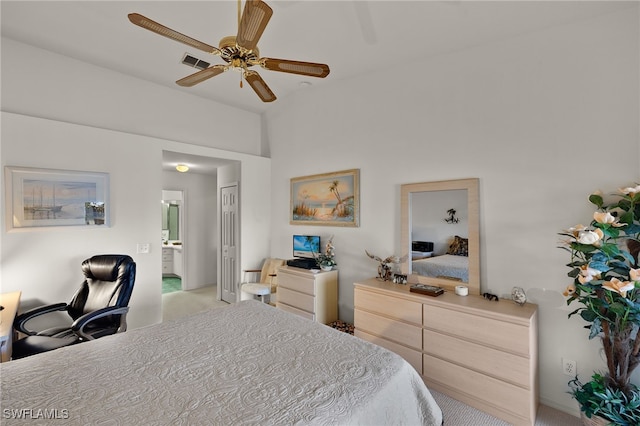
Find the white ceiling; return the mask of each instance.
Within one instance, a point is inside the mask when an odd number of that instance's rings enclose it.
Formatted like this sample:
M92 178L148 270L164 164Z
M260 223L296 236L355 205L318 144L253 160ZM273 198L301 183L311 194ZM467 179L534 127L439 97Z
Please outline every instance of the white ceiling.
M267 0L274 13L259 43L261 56L324 63L330 65L331 73L323 79L257 69L281 102L294 91L313 90L340 80L352 78L378 70L389 69L390 74L407 77L412 61L467 48L539 29L595 16L634 6L635 2L595 1L351 1ZM239 72L227 72L190 88L179 87L174 82L198 70L180 63L185 52L214 64L224 63L221 59L138 27L129 22L127 15L134 11L186 35L217 47L220 38L237 33L237 0L199 1L1 1L0 7L2 36L161 85L255 113L262 113L272 105L261 102L247 83L241 90Z

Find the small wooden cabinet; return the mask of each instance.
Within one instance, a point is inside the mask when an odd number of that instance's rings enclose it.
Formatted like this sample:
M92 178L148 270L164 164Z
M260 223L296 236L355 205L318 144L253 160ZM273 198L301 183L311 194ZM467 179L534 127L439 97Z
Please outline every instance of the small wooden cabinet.
M173 262L174 250L171 248L166 248L162 247L162 274L174 274Z
M183 266L182 247L162 247L162 271L163 275L176 275L180 277L183 275Z
M338 319L338 270L314 273L309 270L285 266L278 269L277 276L277 308L287 311L324 324L328 324Z
M461 297L449 292L437 297L427 296L409 292L409 286L369 279L355 284L354 304L355 335L384 347L402 356L420 373L428 387L452 397L515 425L534 425L539 400L538 385L537 336L537 305L529 304L519 306L510 301L490 301L478 296Z

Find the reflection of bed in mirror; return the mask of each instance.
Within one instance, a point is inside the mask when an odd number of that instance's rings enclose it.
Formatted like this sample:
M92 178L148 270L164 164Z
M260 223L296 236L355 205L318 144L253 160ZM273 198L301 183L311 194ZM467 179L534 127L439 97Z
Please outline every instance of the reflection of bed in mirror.
M469 282L469 261L468 257L445 254L446 255L435 256L412 260L412 272L416 274L427 277L434 277L466 282Z

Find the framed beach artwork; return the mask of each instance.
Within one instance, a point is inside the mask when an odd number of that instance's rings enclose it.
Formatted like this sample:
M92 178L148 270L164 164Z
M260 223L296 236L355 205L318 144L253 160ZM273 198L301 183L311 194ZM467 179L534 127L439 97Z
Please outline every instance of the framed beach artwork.
M6 197L6 212L8 223L12 228L24 228L58 226L109 226L109 178L108 173L71 171L17 167L5 167Z
M352 169L343 171L293 178L291 180L290 223L300 225L320 225L354 227L359 226L359 169Z

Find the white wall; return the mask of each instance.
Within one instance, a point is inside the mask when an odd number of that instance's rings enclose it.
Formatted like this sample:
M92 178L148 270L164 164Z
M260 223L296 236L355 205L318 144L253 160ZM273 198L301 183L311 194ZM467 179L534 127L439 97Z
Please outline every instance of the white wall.
M163 171L163 189L183 191L183 200L181 210L184 234L181 238L183 245L182 251L185 259L185 269L183 277L183 290L190 290L217 283L218 230L217 223L218 210L217 195L217 175L212 175L193 173L182 173L171 171Z
M77 227L7 229L9 217L2 208L2 249L0 260L3 292L22 290L21 306L69 301L83 279L80 267L82 261L95 254L119 253L132 255L137 264L137 279L130 303L131 309L127 322L132 327L158 322L161 318L161 262L159 232L161 225L160 196L162 188L161 163L161 151L153 148L156 141L144 137L7 113L2 113L1 146L2 166L17 166L86 171L109 172L111 226L105 229ZM151 253L147 255L136 254L137 243L151 243ZM3 190L2 203L6 199Z
M6 38L1 38L2 111L34 116L72 123L212 147L224 150L259 155L261 151L261 127L260 116L193 96L177 88L173 89L98 67Z
M517 285L526 289L529 300L539 305L539 341L541 398L544 403L577 414L577 405L566 392L568 377L561 374L561 356L576 360L579 373L587 378L593 370L605 367L598 353L598 342L590 342L579 318L567 319L568 310L561 292L569 282L566 253L558 248L558 231L591 220L592 210L586 197L597 188L607 192L640 181L639 20L637 5L634 9L536 32L411 64L411 69L392 68L308 92L303 96L285 99L266 113L272 160L272 255L290 257L292 233L333 235L339 269L339 306L341 320L353 320L353 281L375 276L377 264L366 257L365 249L382 256L400 253L400 185L404 183L478 177L480 182L481 258L481 290L503 295ZM355 228L296 226L289 225L289 178L353 168L361 168L361 227Z
M270 159L154 138L2 112L0 118L2 122L0 152L1 166L15 166L105 172L110 174L111 227L102 229L79 227L10 229L6 220L4 177L0 178L2 210L0 240L0 292L22 291L22 308L42 304L68 301L82 281L80 266L82 260L99 253L129 253L137 263L137 275L128 317L129 328L134 328L161 321L161 215L160 202L163 183L161 162L163 150L228 159L243 165L240 181L245 191L241 196L241 202L248 212L262 211L269 201L269 189ZM249 230L258 242L241 251L239 268L249 268L261 261L265 254L255 252L256 247L264 247L263 253L268 249L270 216L268 211L263 214L263 220L257 222L251 214L240 215L240 228ZM136 254L137 243L150 243L150 254Z
M8 231L4 226L4 177L0 178L2 211L2 231L0 235L0 291L22 290L24 306L68 300L81 282L80 262L94 253L121 252L132 254L139 267L128 320L130 329L161 321L161 255L159 233L161 225L160 198L162 183L162 150L233 160L245 166L239 178L248 197L240 199L249 212L265 208L269 201L270 160L256 156L262 149L261 116L228 107L164 87L94 66L2 37L2 75L0 165L109 172L111 181L112 226L105 230L73 228ZM262 251L268 251L270 217L267 210L262 220L245 226L266 245ZM253 267L264 256L247 249L247 253L241 252L241 268ZM147 255L135 254L138 242L151 243L151 252ZM46 72L42 72L41 63L47 63ZM241 227L252 217L248 219L241 217Z

